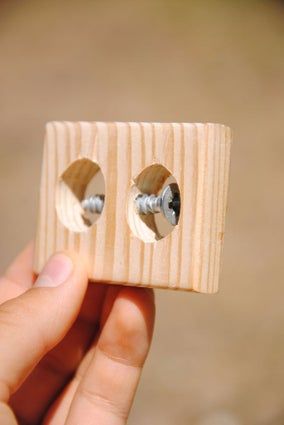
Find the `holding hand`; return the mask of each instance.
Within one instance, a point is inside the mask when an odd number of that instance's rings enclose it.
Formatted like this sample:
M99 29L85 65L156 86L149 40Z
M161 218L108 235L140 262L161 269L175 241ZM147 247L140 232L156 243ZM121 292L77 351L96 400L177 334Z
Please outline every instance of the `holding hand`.
M154 299L152 290L140 288L125 287L88 283L85 268L77 258L64 253L56 254L49 261L36 281L32 272L32 246L29 246L8 269L0 282L0 424L11 425L19 424L72 425L122 425L126 423L144 362L148 352L152 336L154 319Z

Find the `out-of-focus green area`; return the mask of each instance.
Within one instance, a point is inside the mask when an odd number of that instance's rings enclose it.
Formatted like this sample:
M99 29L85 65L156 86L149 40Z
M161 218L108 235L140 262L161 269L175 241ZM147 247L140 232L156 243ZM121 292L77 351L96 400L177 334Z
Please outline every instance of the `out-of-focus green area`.
M32 237L35 228L37 195L39 184L44 126L48 120L82 120L220 122L230 125L234 129L229 204L220 295L210 296L162 291L157 292L157 323L155 339L129 422L130 425L280 425L284 423L284 365L283 251L284 59L284 7L280 1L178 1L154 0L136 2L119 0L89 1L85 0L43 1L0 1L0 184L1 206L0 265L3 269L18 250Z

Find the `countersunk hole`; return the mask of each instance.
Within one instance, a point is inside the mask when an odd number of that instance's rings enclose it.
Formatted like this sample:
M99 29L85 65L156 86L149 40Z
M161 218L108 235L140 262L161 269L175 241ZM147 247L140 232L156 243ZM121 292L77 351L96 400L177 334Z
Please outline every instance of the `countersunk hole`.
M180 203L179 188L176 179L167 168L160 164L154 164L144 169L138 176L133 179L133 183L129 191L127 211L128 222L133 234L145 242L152 243L165 237L173 231L176 226L170 223L162 212L144 215L137 212L135 199L143 194L160 196L164 190L168 186L173 184L178 190L178 194L174 197L169 205L169 208L173 208L179 217L180 209Z
M104 201L105 193L105 183L103 174L98 164L88 159L84 158L75 161L66 169L59 179L56 194L56 208L59 219L65 227L74 232L82 232L86 231L97 221L101 214L102 213L93 212L83 209L82 204L83 200L88 199L94 196L100 196Z

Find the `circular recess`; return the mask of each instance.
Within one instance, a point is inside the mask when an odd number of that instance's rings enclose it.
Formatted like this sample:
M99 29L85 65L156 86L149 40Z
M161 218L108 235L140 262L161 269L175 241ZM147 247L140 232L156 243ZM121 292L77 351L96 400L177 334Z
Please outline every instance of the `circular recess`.
M56 198L56 208L59 219L65 227L74 232L83 232L88 230L98 219L103 211L105 192L105 183L103 174L98 164L88 159L84 158L75 161L69 166L61 176L57 185ZM97 202L100 208L94 208Z
M127 214L129 225L134 235L147 243L152 243L165 237L172 232L178 223L180 207L180 201L179 188L176 180L169 170L160 164L153 164L143 170L134 180L129 192ZM169 219L169 208L175 208L176 220ZM174 189L175 198L166 206L165 201L173 191Z

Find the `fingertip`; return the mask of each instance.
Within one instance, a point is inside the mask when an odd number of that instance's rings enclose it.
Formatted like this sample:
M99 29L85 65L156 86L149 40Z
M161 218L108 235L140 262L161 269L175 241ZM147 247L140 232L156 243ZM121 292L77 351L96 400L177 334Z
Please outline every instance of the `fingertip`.
M129 311L128 322L132 319L138 318L138 314L141 315L147 327L147 331L150 339L152 336L155 317L155 298L153 289L149 288L135 287L123 287L117 296L123 301L133 308Z
M87 271L88 270L87 263L84 257L85 256L83 256L71 251L62 250L60 253L68 257L72 261L73 265L73 272L80 276L86 280L88 280L88 276Z
M113 307L105 324L104 330L99 342L100 348L111 356L118 358L127 363L138 366L142 366L147 356L152 339L155 315L155 310L154 295L152 290L145 288L122 287L117 294L113 303Z
M56 287L65 284L71 285L79 285L86 289L88 280L87 272L87 268L85 263L83 259L76 254L65 251L61 251L52 255L44 266L35 283L34 287Z
M101 328L103 328L110 314L113 307L114 302L119 292L121 291L122 287L121 285L105 285L107 286L106 295L105 297L103 306L100 320L100 324Z

